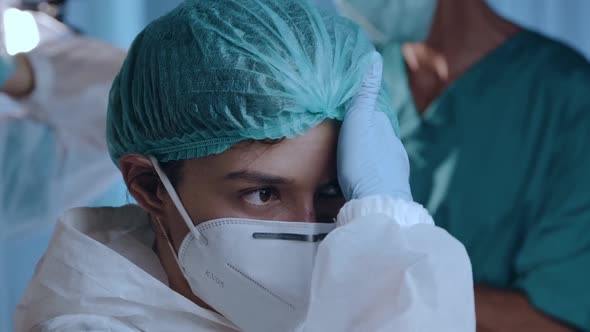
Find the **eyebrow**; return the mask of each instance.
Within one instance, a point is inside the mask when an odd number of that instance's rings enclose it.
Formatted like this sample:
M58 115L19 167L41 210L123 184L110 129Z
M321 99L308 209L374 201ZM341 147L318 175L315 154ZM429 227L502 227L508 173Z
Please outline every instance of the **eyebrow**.
M244 170L242 171L232 172L225 175L224 179L229 180L243 180L255 183L270 185L282 185L291 183L294 181L287 178L263 173L255 171L250 171Z

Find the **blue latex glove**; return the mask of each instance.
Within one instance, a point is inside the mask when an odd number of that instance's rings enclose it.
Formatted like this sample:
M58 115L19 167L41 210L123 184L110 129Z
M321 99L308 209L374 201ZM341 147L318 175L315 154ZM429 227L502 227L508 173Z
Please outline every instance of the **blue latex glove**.
M376 100L381 86L382 72L383 68L381 56L375 52L373 64L364 76L361 89L351 102L340 131L338 147L338 176L340 185L346 200L358 199L373 195L387 195L391 197L412 200L411 190L409 184L409 165L407 153L401 142L395 133L388 117L384 113L375 111Z
M4 86L4 83L14 74L16 67L16 65L13 57L12 56L4 55L0 55L0 87Z

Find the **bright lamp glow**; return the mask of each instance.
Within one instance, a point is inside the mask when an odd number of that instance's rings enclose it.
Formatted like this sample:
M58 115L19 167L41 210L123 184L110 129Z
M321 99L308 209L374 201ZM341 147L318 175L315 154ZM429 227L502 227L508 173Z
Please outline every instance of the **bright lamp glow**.
M32 14L28 12L22 11L15 8L9 8L3 12L4 26L4 32L6 51L9 55L14 55L18 53L28 52L34 49L39 44L40 38L38 27Z

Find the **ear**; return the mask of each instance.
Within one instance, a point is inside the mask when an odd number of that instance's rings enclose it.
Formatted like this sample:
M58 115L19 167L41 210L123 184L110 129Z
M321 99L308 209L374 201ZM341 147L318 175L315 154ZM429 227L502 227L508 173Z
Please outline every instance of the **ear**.
M170 203L170 199L151 163L147 157L135 154L128 154L120 158L118 163L125 182L130 193L142 208L157 218L164 219L166 208Z

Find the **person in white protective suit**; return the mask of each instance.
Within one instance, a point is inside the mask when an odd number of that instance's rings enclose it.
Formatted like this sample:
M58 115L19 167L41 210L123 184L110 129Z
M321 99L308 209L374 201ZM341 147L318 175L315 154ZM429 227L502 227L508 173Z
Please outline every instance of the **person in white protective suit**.
M110 160L105 143L106 110L110 86L125 57L125 52L106 44L76 34L66 26L47 14L34 12L30 21L25 20L16 26L0 24L1 35L21 43L27 36L23 31L38 32L40 44L29 52L10 56L4 49L0 58L0 290L0 331L11 331L13 312L39 259L46 248L51 232L60 214L71 207L94 205L98 206L126 204L125 188L119 172ZM4 46L4 37L0 41Z
M5 78L2 85L0 120L2 143L0 150L2 157L1 171L2 196L0 207L3 224L22 229L35 228L37 224L21 219L29 214L34 218L48 218L46 209L37 209L34 205L61 210L96 200L116 183L119 177L116 169L110 162L105 142L106 107L111 83L122 64L126 53L107 44L78 35L61 23L42 13L35 13L36 22L40 31L41 41L38 47L28 53L14 56L3 56L2 63ZM47 193L33 204L27 197L32 187ZM45 170L38 166L39 161L43 163ZM40 154L50 158L38 159ZM46 146L51 146L51 151L47 152ZM47 176L36 178L39 173ZM99 181L89 182L91 178Z
M112 159L116 162L137 205L115 208L82 208L69 211L60 219L51 243L14 315L16 331L445 331L475 331L471 265L462 244L436 226L426 210L412 201L407 154L396 133L397 125L381 86L382 60L358 27L346 19L321 15L306 2L295 0L222 0L218 1L190 0L150 25L135 39L123 67L114 82L109 99L107 140Z

